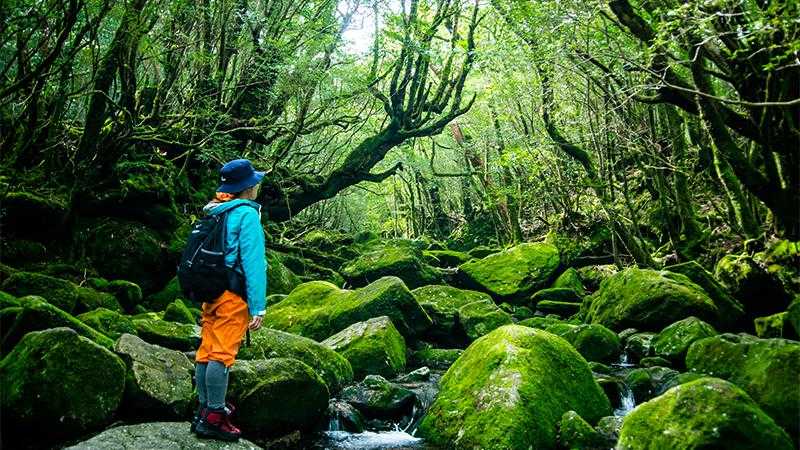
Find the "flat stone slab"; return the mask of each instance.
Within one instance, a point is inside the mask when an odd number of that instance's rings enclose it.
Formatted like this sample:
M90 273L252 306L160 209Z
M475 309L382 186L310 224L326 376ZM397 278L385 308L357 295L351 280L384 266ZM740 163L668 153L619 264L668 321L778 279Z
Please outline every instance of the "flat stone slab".
M237 442L226 442L215 440L200 439L190 432L190 422L153 422L131 425L125 425L109 429L88 440L67 449L93 450L97 449L120 450L149 450L153 449L168 450L200 449L219 450L253 450L262 448L242 438Z

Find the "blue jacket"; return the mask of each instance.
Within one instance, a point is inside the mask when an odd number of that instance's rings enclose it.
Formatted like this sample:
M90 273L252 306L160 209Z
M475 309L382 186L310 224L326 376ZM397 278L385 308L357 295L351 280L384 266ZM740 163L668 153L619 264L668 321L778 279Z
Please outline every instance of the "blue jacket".
M267 278L267 266L265 256L265 235L260 221L261 213L261 205L253 201L244 199L235 199L230 201L218 204L207 210L208 214L219 214L225 212L238 204L247 203L255 207L244 206L239 207L230 212L227 218L226 252L225 259L226 265L242 273L245 277L246 291L249 312L251 316L261 315L265 314L266 306ZM241 265L236 264L240 259Z

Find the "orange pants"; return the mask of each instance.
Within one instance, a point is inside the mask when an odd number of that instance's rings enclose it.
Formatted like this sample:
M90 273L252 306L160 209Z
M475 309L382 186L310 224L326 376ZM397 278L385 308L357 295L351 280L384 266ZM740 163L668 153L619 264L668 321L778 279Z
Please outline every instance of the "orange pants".
M227 367L233 365L243 337L248 327L249 321L248 305L239 295L227 290L213 303L203 303L201 320L202 324L201 344L196 354L195 361L206 363L210 360L219 361Z

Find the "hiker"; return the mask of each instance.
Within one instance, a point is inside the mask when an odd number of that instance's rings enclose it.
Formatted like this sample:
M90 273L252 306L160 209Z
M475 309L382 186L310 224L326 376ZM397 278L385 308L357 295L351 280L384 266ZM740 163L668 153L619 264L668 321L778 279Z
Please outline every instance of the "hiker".
M264 173L255 171L250 161L243 159L229 161L220 171L222 185L218 188L214 199L203 208L208 215L224 215L225 236L224 249L224 263L230 276L227 289L216 299L202 303L202 340L195 358L196 363L195 374L199 400L198 411L192 424L192 430L200 437L236 441L242 432L230 422L230 417L234 407L225 401L229 369L233 364L243 338L248 329L254 331L261 327L266 305L265 297L267 288L264 235L260 220L260 205L254 201Z

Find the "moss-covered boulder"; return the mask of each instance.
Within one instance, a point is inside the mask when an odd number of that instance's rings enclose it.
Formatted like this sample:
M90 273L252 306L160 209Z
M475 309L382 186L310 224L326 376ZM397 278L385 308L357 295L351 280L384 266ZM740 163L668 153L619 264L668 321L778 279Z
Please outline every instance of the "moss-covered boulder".
M182 299L176 299L165 308L163 316L163 320L173 322L188 324L197 324L197 319Z
M531 298L531 305L536 306L539 302L544 301L569 302L570 303L581 303L582 299L578 292L570 288L548 288L537 291Z
M467 254L462 252L451 250L426 250L422 252L426 263L433 266L445 268L456 267L470 260L472 258Z
M277 436L295 430L309 431L325 414L329 400L329 392L324 380L308 365L296 359L286 358L275 358L263 360L239 361L231 367L228 393L228 397L237 407L237 425L255 435Z
M559 251L555 246L544 243L524 243L498 253L492 254L482 259L470 261L459 266L459 274L464 287L490 293L497 301L507 301L513 303L523 303L534 292L548 286L556 275L561 264Z
M580 303L576 303L556 301L539 301L536 307L536 310L539 314L548 315L554 314L560 317L567 318L573 316L579 312L581 305Z
M747 317L751 320L755 318L784 311L790 302L791 298L785 291L781 282L775 275L769 272L751 256L745 255L726 255L716 265L714 275L728 290L733 296L743 304Z
M44 298L55 306L66 312L71 313L75 308L78 298L78 286L66 280L36 273L26 272L15 272L4 281L2 285L2 290L12 295L19 297L30 295L36 295Z
M182 298L183 294L177 277L173 277L161 290L147 297L143 305L146 308L152 311L164 311L172 303L176 300Z
M302 336L268 328L262 328L255 332L251 332L251 340L250 345L243 345L240 349L236 359L249 360L279 358L291 358L299 360L311 367L325 382L332 394L338 392L346 385L353 381L353 370L350 364L345 358L326 346L316 341Z
M610 413L609 401L595 381L585 360L563 339L547 332L517 325L510 325L499 328L475 341L450 368L440 381L441 391L419 425L418 433L432 444L448 447L500 449L515 448L555 448L557 426L565 412L572 410L591 423Z
M793 302L791 303L786 312L786 319L796 335L800 336L800 296L796 296Z
M301 283L299 277L283 264L281 257L273 252L267 251L267 265L268 295L275 294L289 294L295 287Z
M3 291L0 291L0 310L7 307L20 306L20 302L16 297Z
M614 264L609 264L605 265L596 265L581 267L577 271L584 285L588 291L593 292L599 288L603 281L619 272L619 270Z
M575 268L567 268L553 283L551 288L562 288L571 289L579 295L583 295L585 291L581 278L578 272Z
M756 253L753 259L765 266L767 271L781 281L785 290L795 295L800 294L800 241L792 241L784 239L770 242L763 252Z
M363 288L354 290L343 290L328 282L320 281L304 283L293 290L288 297L278 304L268 308L264 320L264 326L304 336L320 341L342 330L351 324L386 315L391 318L394 325L405 338L413 340L422 335L432 324L431 320L402 281L396 277L384 277Z
M388 316L382 316L353 324L326 339L322 343L346 358L352 367L355 379L359 380L368 375L375 374L390 378L399 374L405 369L406 361L406 347L404 338L397 330Z
M142 289L136 284L126 280L113 280L108 282L102 290L110 293L115 296L115 297L125 312L129 313L133 312L135 307L141 304L143 300Z
M437 283L441 278L438 272L425 262L421 250L410 245L400 245L396 244L391 244L366 252L354 260L343 265L340 271L347 281L355 286L364 286L384 276L395 276L401 279L411 288Z
M136 334L136 329L132 321L129 317L105 308L100 308L78 315L77 319L115 341L123 334Z
M602 436L588 423L574 411L568 411L563 415L559 424L559 435L558 440L559 448L572 450L576 450L598 448L602 448L606 442Z
M119 312L123 311L122 307L114 295L87 287L77 286L77 302L73 312L76 313L81 313L91 311L99 308L103 308Z
M416 398L414 392L399 385L388 381L380 375L369 375L360 383L346 388L342 391L341 398L369 417L390 418L400 416L411 411Z
M491 302L491 298L486 294L478 291L464 290L444 285L431 285L414 289L412 293L417 301L429 315L432 320L433 324L426 334L426 339L446 346L450 345L457 346L462 345L467 342L467 337L459 323L458 309L466 305L478 301Z
M65 225L69 211L67 202L58 196L54 195L43 196L27 192L9 192L0 201L2 205L2 212L0 218L4 234L19 237L46 238L58 235Z
M433 369L442 370L446 370L460 357L463 352L463 349L446 349L427 347L413 352L411 355L411 361L416 366L426 366Z
M131 334L124 334L116 341L114 349L125 361L127 368L126 385L123 403L124 413L131 417L145 417L151 419L160 416L166 418L180 418L187 417L193 405L193 394L192 375L194 371L194 364L183 353L150 344Z
M652 343L657 335L656 333L646 332L641 333L637 332L632 334L625 339L625 353L635 361L637 361L649 356L653 355Z
M686 365L689 370L728 380L745 390L761 407L769 415L796 439L800 433L800 424L797 419L800 415L800 390L798 386L800 370L800 343L784 339L761 339L745 334L723 334L695 341L690 347L686 359Z
M108 349L113 348L113 340L75 317L51 304L41 297L33 296L27 296L20 299L20 307L10 307L0 310L0 324L2 324L2 350L4 354L9 351L29 332L59 327L67 327L75 331L79 334Z
M486 334L504 325L511 324L513 321L510 315L501 309L490 299L486 299L473 302L465 305L459 308L457 313L458 319L458 326L469 341L473 341Z
M179 351L189 351L196 350L200 343L200 327L196 325L186 324L171 322L155 318L134 318L133 322L137 332L136 334L146 342Z
M621 349L620 341L616 333L601 325L593 324L576 325L566 324L555 324L546 328L546 331L557 335L567 340L587 361L606 362L616 361Z
M165 244L156 232L140 223L123 221L112 219L103 219L83 225L77 229L75 239L77 245L84 248L87 255L101 276L110 279L122 279L129 280L137 284L146 292L152 292L167 282L174 271L176 262L166 258Z
M18 440L71 438L101 427L109 422L121 402L125 384L125 366L121 359L109 350L77 334L74 330L63 327L28 333L0 363L0 405L5 444Z
M481 245L468 250L467 253L471 258L475 258L479 259L484 258L490 255L501 252L503 250L500 248L492 247Z
M632 392L634 399L637 404L647 401L661 394L671 387L676 385L676 379L680 376L680 372L667 367L654 366L637 368L632 370L626 374L624 382Z
M788 435L740 388L728 382L715 378L702 378L671 389L662 395L637 407L624 419L617 448L622 450L686 448L752 449L756 448L789 450L794 447Z
M176 422L151 422L117 426L106 430L96 436L67 448L69 450L115 450L190 449L201 448L205 450L254 450L261 447L241 437L237 442L232 442L204 439L186 431L190 428L189 422Z
M660 332L652 341L652 346L655 354L665 358L682 366L689 346L694 342L700 339L716 335L717 333L713 326L695 317L689 317L670 325Z
M42 243L23 239L4 239L0 243L0 253L3 257L3 262L14 266L21 269L32 269L42 264L46 264L48 257L47 249Z
M565 323L559 316L553 315L549 315L545 316L537 316L522 320L518 322L518 325L528 326L528 327L545 330L547 328L552 325L561 323Z
M689 316L695 316L712 323L720 322L719 310L712 300L703 289L683 275L666 271L629 268L605 280L595 295L588 312L588 318L591 323L598 323L614 330L621 330L628 327L633 327L643 330L659 331L668 325Z
M687 276L693 282L700 286L708 294L720 311L720 321L719 326L724 330L740 328L747 325L745 320L744 307L741 303L729 294L726 290L711 274L695 261L689 261L684 263L668 266L665 270Z

